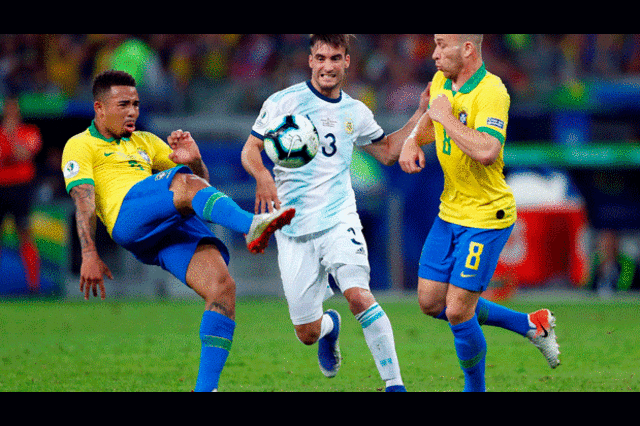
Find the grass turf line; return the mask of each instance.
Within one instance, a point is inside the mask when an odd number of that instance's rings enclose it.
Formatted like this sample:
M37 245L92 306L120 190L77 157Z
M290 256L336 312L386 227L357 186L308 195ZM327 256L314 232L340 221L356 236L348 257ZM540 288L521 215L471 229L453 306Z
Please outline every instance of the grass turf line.
M151 392L188 391L194 388L200 353L198 333L203 304L195 301L70 301L13 300L0 303L0 392ZM562 364L555 370L550 369L540 353L525 338L495 327L483 327L488 346L486 374L487 390L503 392L567 392L640 391L640 382L636 360L640 358L639 299L620 302L540 303L509 301L506 306L528 312L547 306L556 314ZM276 298L239 298L236 315L237 327L230 355L220 381L220 390L227 392L335 392L376 392L384 388L363 337L362 330L341 297L333 297L324 307L337 309L343 317L341 337L342 367L336 378L324 379L317 365L317 346L306 347L296 339L284 300ZM450 330L445 322L429 318L420 313L415 298L378 298L392 323L403 378L409 391L438 392L457 392L463 388L463 377L456 357Z

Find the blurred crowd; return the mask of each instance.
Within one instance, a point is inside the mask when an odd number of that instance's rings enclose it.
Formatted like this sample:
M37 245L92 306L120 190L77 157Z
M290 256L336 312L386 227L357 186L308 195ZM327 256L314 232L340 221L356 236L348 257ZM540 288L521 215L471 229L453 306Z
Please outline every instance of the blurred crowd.
M0 196L0 246L2 242L2 220L9 200L29 201L28 186L40 204L57 199L69 200L60 171L62 148L67 136L58 127L66 124L56 122L48 137L43 126L42 143L32 143L30 149L20 149L16 129L30 130L13 99L18 96L20 109L29 105L22 96L31 97L31 106L48 118L48 100L63 100L81 106L76 111L93 116L91 87L94 76L106 69L128 70L137 81L145 117L148 113L179 115L203 113L226 114L242 113L256 116L264 100L273 92L310 78L308 34L0 34L0 98L3 118L0 124L0 187L6 187ZM553 103L559 90L566 93L588 82L624 81L629 86L640 87L640 34L485 34L482 52L487 69L502 78L511 95L512 107L537 105L543 108ZM436 71L432 57L435 45L432 34L357 34L351 45L351 62L345 92L361 100L378 115L412 113L418 105L420 93ZM606 294L614 289L637 289L640 285L640 264L635 264L640 248L631 260L621 256L616 243L607 243L605 231L600 257L595 259L590 288ZM640 125L633 109L629 132L620 124L613 130L609 121L598 134L592 124L592 136L600 139L605 132L617 140L640 141ZM38 255L31 247L26 230L18 226L21 241L20 248L26 271L39 269ZM624 194L621 183L610 185L611 178L605 174L601 199L616 191L612 198ZM37 177L30 173L14 189L15 167L31 170L37 162ZM38 273L32 271L26 275L31 291L37 291L40 285L32 279ZM87 124L67 123L69 136ZM607 211L618 212L630 206L617 204L617 198ZM405 191L409 194L429 187L419 183ZM628 105L637 104L637 89L627 99ZM527 128L545 127L536 122L525 121ZM421 209L411 220L424 220L425 214ZM631 188L638 188L636 180L625 178ZM413 233L402 236L410 244ZM610 102L618 106L619 98L613 97ZM34 181L39 183L38 188L31 188ZM15 207L28 210L24 204ZM515 121L509 127L513 133Z
M83 101L91 100L91 81L96 74L108 68L124 69L132 73L138 82L143 100L149 109L160 113L181 114L211 110L256 113L265 98L274 91L308 78L308 34L5 34L0 36L0 97L5 97L9 92L50 94L65 98ZM485 34L483 56L488 69L501 77L510 91L513 102L544 102L557 87L591 79L609 79L640 74L640 34ZM415 108L421 91L435 71L431 57L434 47L433 34L359 34L353 42L347 92L363 101L375 112L404 113Z

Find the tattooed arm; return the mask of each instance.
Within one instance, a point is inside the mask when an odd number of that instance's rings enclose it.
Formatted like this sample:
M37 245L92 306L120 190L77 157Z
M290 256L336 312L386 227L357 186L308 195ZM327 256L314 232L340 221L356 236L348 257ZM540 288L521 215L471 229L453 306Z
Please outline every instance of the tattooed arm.
M84 293L85 299L89 300L89 293L92 288L93 294L97 298L97 290L100 289L101 299L105 300L106 294L103 275L113 279L111 272L101 259L98 254L95 242L95 238L97 218L95 208L95 190L93 185L89 184L81 184L71 189L70 194L76 206L76 214L77 230L82 252L82 261L80 273L80 291Z

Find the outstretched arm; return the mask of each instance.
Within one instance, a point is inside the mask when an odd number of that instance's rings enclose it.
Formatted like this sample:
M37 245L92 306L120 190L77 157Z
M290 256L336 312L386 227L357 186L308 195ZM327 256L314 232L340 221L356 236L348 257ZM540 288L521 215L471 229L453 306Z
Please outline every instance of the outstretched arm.
M242 165L248 173L256 179L256 195L254 211L257 214L274 211L273 209L280 209L280 201L277 194L277 189L271 172L265 167L262 161L261 152L264 147L264 142L255 136L250 135L247 140L243 148L241 155Z
M80 274L80 291L85 293L85 299L89 300L89 293L91 289L95 298L99 287L102 301L106 298L106 294L103 275L105 275L112 279L114 278L111 272L101 259L98 254L95 242L95 238L97 219L95 208L95 189L93 185L89 184L81 184L71 189L70 194L76 206L76 218L78 235L81 247L82 259Z
M419 106L412 116L402 128L384 138L380 141L366 146L363 149L383 164L389 166L395 164L399 159L404 142L408 138L423 116L425 116L428 108L430 97L430 93L431 81L421 94Z
M435 140L435 132L432 121L428 113L425 113L420 119L408 138L404 141L398 162L402 170L407 173L412 174L420 172L426 166L426 159L421 146L431 143Z

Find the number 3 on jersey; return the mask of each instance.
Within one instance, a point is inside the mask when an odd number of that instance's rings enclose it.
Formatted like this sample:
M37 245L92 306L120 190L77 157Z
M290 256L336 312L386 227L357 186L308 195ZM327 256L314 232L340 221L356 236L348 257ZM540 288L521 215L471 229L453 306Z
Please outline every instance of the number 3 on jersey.
M327 148L323 146L322 149L323 154L327 157L331 157L332 156L336 153L337 149L336 144L336 139L334 135L335 134L329 133L323 138L330 140L329 146L331 150L327 150Z

